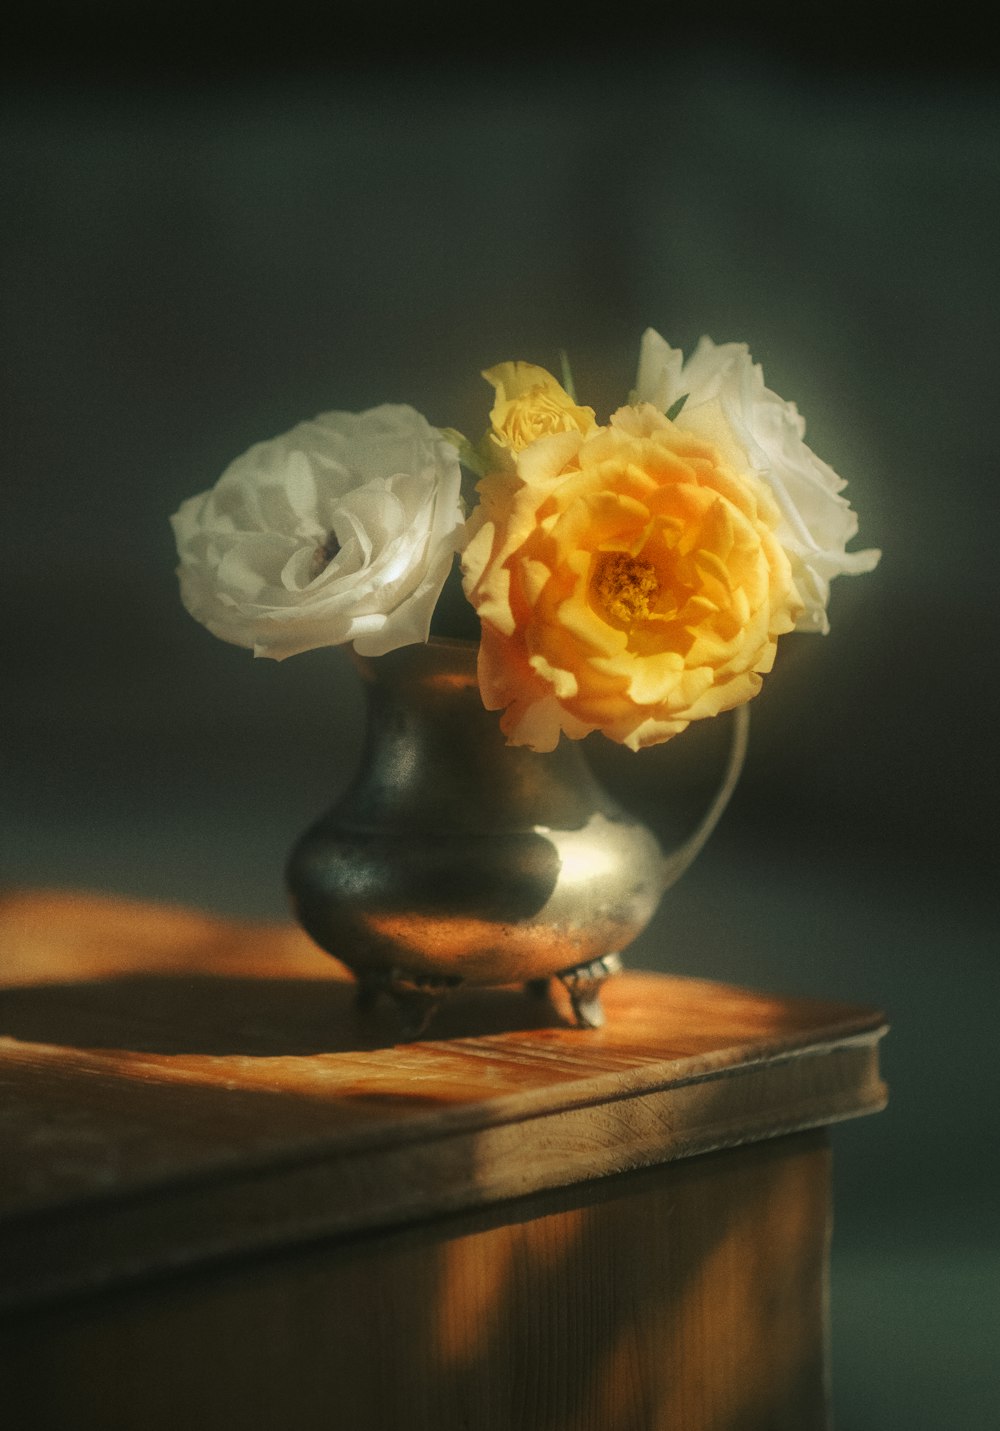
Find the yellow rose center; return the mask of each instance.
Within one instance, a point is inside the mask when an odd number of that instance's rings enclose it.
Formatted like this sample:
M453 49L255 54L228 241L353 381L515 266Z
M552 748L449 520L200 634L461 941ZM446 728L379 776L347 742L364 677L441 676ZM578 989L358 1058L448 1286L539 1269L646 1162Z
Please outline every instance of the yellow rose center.
M511 404L503 425L503 434L515 450L520 450L538 438L553 433L575 429L580 426L575 407L559 400L539 385L529 389Z
M651 563L621 552L602 553L596 564L592 581L592 589L605 612L615 620L627 626L637 621L649 619L652 614L652 604L660 593L660 585L655 567Z

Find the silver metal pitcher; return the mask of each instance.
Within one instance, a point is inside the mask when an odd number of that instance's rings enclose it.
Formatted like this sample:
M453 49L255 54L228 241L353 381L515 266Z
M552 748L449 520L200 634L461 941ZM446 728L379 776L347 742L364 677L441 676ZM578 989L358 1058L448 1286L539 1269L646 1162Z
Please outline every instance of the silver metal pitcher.
M617 803L594 778L578 743L564 739L552 753L506 745L496 713L484 710L477 684L475 643L434 639L372 660L356 659L368 696L367 739L358 774L341 798L294 846L286 875L296 917L317 944L349 967L358 980L362 1002L388 992L400 1005L407 1037L421 1033L441 999L459 984L547 986L552 976L565 982L578 1024L595 1028L603 1022L599 986L620 967L619 952L648 925L666 888L678 878L710 834L737 780L746 740L745 707L737 720L726 781L694 837L672 856L664 856L654 835Z

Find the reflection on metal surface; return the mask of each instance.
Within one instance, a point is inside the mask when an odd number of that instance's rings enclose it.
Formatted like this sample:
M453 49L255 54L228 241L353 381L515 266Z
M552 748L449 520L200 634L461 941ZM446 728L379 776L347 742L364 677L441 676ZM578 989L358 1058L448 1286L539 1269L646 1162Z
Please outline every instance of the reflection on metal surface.
M598 1028L605 1024L605 1015L600 999L601 986L608 977L621 971L622 966L620 956L616 953L610 953L587 964L563 971L559 975L569 994L572 1008L578 1024L582 1027Z
M367 742L359 773L341 800L303 836L291 854L288 879L296 915L312 939L355 971L368 994L384 988L413 1013L455 983L508 984L565 976L579 1022L600 1023L599 984L615 966L609 958L631 942L653 917L667 880L667 865L655 837L616 803L593 777L578 743L566 740L546 755L506 745L496 715L483 709L476 679L476 647L470 643L435 641L359 664L369 692Z

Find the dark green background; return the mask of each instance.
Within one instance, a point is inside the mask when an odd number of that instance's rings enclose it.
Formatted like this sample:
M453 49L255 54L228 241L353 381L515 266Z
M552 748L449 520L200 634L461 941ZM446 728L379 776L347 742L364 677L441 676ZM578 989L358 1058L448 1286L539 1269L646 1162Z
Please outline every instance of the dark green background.
M211 37L200 12L177 4L138 20L123 5L43 6L7 50L0 124L4 359L0 549L3 707L2 881L116 890L266 918L285 913L281 868L291 841L343 785L358 754L360 693L341 653L313 653L276 666L213 640L180 609L167 516L249 445L325 408L409 401L435 422L478 430L489 400L479 369L513 356L550 365L566 346L583 396L604 413L626 395L646 324L687 348L702 334L748 341L774 389L800 403L814 448L849 480L864 543L885 548L879 570L834 585L829 638L790 636L755 708L749 766L723 826L632 953L632 963L777 989L873 1002L889 1010L889 1112L836 1131L838 1229L834 1261L835 1397L840 1431L997 1426L996 1036L995 793L1000 102L982 40L959 10L897 28L870 9L803 26L791 6L751 15L734 5L688 23L641 9L586 26L579 16L492 12L486 29L443 9L433 30L411 9L220 11ZM726 739L722 721L638 757L590 739L601 774L670 841L687 828L713 785Z

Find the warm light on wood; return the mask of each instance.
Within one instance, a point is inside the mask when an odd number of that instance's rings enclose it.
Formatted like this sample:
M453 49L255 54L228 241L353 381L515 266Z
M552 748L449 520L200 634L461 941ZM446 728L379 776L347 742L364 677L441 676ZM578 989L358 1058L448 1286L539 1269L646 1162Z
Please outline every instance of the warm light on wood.
M0 1307L0 1359L6 1386L35 1389L34 1409L18 1427L325 1427L523 1428L804 1431L824 1425L824 1284L828 1230L828 1152L822 1127L883 1105L876 1053L883 1022L874 1010L764 995L697 981L634 973L608 983L604 1030L570 1028L567 1013L512 989L459 995L440 1015L431 1041L398 1047L391 1014L362 1019L342 971L292 927L239 926L192 913L87 896L22 894L0 901L0 1077Z

